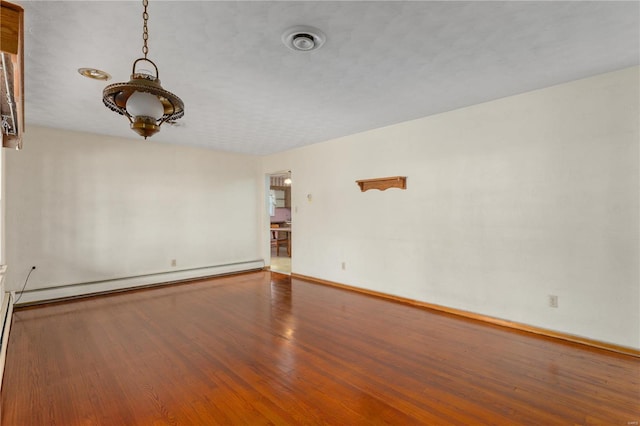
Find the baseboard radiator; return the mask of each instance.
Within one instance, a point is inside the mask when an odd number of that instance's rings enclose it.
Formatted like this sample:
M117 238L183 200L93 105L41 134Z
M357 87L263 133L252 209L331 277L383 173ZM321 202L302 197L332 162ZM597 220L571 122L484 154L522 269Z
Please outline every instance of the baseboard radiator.
M122 277L96 281L76 283L57 286L51 286L44 288L28 289L22 292L16 292L15 297L20 299L16 306L22 306L92 295L101 294L157 285L163 285L177 282L258 270L264 269L264 261L261 259L232 263L184 269L175 271L167 271L127 277Z

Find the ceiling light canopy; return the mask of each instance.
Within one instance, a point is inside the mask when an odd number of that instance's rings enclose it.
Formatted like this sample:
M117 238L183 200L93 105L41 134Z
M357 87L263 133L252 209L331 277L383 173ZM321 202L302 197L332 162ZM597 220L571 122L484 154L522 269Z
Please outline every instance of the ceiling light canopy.
M143 0L143 51L144 57L136 59L133 64L131 79L125 83L115 83L106 87L103 92L103 103L110 109L128 118L130 122L131 129L146 139L159 131L161 125L165 122L172 122L184 116L184 104L180 98L162 87L160 83L158 68L154 62L147 58L148 50L147 42L148 38L148 31L147 24L148 16L147 9L149 0ZM155 70L155 76L146 70L140 70L136 73L136 67L140 61L150 63Z
M326 40L326 36L318 29L308 26L296 26L289 29L283 33L282 38L283 43L289 48L296 51L310 51L319 49L323 45Z

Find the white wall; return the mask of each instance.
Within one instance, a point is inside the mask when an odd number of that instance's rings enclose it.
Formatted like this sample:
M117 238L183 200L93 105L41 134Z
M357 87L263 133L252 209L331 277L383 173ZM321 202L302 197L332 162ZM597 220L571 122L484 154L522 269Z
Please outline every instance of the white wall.
M202 149L155 143L151 140L128 140L31 126L26 129L23 151L6 151L6 237L8 272L7 289L19 291L32 265L38 266L27 283L29 290L240 262L261 259L260 233L262 184L257 157L222 153ZM171 259L176 259L177 267L171 267ZM155 276L156 283L164 278Z
M264 158L262 171L293 170L293 272L640 349L639 228L639 68L635 67L314 145ZM360 192L354 180L397 175L408 175L408 189ZM559 296L559 308L548 307L547 295Z

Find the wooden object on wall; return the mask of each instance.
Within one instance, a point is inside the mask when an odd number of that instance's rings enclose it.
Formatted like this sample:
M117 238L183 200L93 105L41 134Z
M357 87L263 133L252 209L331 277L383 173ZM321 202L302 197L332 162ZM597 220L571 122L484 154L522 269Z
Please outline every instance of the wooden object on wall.
M16 5L2 1L0 5L1 28L0 33L0 47L3 52L14 54L18 54L19 52L21 35L22 21L22 8Z
M2 146L10 148L22 148L22 136L24 128L24 53L24 11L20 6L4 1L0 1L0 53L2 61L0 61L0 81L1 85L0 102L0 108L2 123L0 131L2 135Z
M389 188L397 188L405 190L406 188L406 176L395 176L391 177L379 178L373 179L357 180L356 182L360 188L362 192L364 192L370 189L377 189L383 191Z

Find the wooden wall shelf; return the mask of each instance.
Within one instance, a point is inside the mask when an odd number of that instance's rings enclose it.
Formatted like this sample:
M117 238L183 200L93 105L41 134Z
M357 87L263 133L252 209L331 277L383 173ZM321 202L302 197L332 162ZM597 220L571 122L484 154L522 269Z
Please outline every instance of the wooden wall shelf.
M406 189L406 176L392 176L394 177L377 178L373 179L357 180L356 182L360 188L362 193L370 189L377 189L383 191L389 188L398 188L404 190Z

